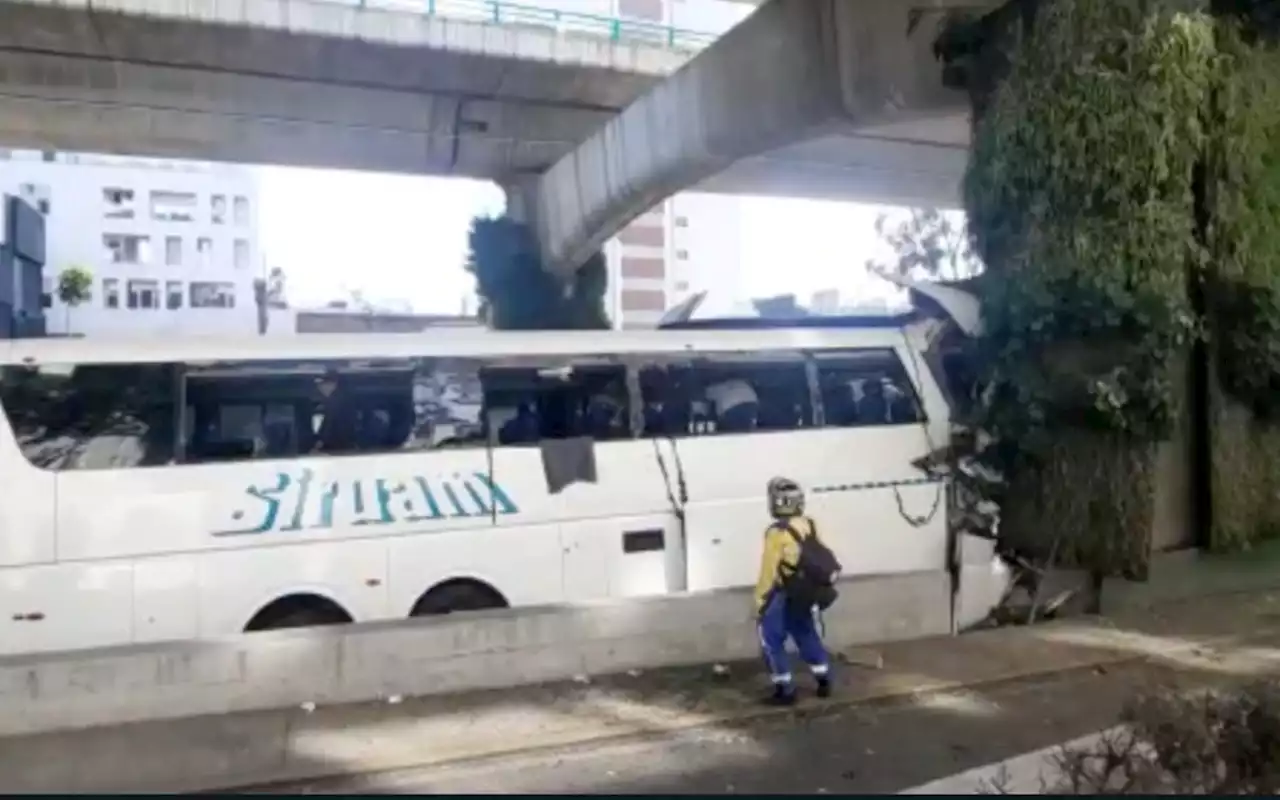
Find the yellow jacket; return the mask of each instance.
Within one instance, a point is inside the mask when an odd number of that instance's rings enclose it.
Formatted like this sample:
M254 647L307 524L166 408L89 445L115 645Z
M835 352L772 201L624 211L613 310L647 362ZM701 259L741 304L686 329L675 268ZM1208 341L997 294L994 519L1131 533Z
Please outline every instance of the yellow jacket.
M794 572L799 559L800 545L781 521L770 525L765 534L760 570L754 594L756 614L762 613L771 593L780 583L783 576ZM799 535L801 539L816 535L816 528L810 518L802 515L785 520Z

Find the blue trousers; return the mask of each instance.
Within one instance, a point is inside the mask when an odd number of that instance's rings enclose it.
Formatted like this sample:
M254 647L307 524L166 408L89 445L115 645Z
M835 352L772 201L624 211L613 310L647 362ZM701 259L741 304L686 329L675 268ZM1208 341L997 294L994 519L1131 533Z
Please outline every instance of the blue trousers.
M775 592L767 602L759 620L758 629L763 656L772 681L776 685L787 687L792 686L792 677L786 647L788 637L794 641L802 659L806 662L814 676L821 678L829 674L829 659L821 638L820 628L821 624L817 609L801 610L790 608L783 593Z

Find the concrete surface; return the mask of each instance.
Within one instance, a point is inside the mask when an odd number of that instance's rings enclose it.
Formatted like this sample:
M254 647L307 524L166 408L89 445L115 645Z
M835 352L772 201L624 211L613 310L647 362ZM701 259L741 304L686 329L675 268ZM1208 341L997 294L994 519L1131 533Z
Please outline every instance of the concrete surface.
M966 96L942 88L941 67L932 53L932 42L947 9L976 6L974 0L934 0L923 10L899 0L771 0L664 81L654 86L547 171L526 201L547 263L563 273L571 272L608 238L661 199L687 188L805 196L821 195L904 204L957 205L968 140Z
M264 787L256 791L274 794L540 794L747 795L883 794L1044 744L1060 741L1114 722L1125 700L1146 686L1172 682L1184 676L1158 665L1136 662L1111 668L1074 670L968 689L945 691L851 706L830 706L801 713L707 727L625 742L608 742L359 776Z
M310 706L6 738L0 747L0 790L4 792L192 791L439 766L487 758L504 764L493 777L521 783L508 791L588 791L591 778L599 782L597 791L721 791L739 775L741 791L776 791L798 781L809 790L893 791L1105 727L1134 686L1154 686L1152 667L1174 674L1240 679L1280 669L1280 597L1269 594L1219 597L1120 617L903 642L878 646L882 670L843 666L837 670L837 702L806 700L796 712L764 709L755 702L763 683L757 662L734 662L723 677L704 667L626 673L519 689L406 699L391 696L376 703ZM1052 675L1083 678L1031 710L1069 722L1065 725L1014 714L1019 724L1010 730L1000 692L1011 683ZM925 711L895 737L866 718L887 704L907 704ZM580 770L556 771L545 768L565 748L613 753ZM478 776L471 770L472 787L442 788L426 777L408 778L407 791L474 791ZM376 791L383 775L340 784L334 793ZM794 720L838 712L830 728L798 730ZM1138 667L1147 671L1118 689L1099 679ZM699 765L684 774L661 761L664 752L681 763ZM917 753L901 769L883 765L905 751ZM756 734L756 726L783 726L777 735ZM617 755L625 747L648 749L649 754ZM847 770L858 777L854 784L835 780ZM511 769L511 763L542 763L542 768ZM1113 702L1100 710L1095 703L1104 696ZM937 756L959 747L950 759ZM986 745L1003 742L1000 753Z
M1280 588L1280 540L1259 543L1249 552L1234 554L1214 554L1192 549L1153 555L1148 581L1140 583L1113 579L1105 581L1102 599L1105 612L1137 609L1201 596L1250 591L1263 591Z
M616 42L580 33L425 16L417 8L289 0L0 0L0 146L59 149L496 178L545 168L657 80L685 62L689 52L635 42Z
M1061 777L1057 757L1064 750L1093 750L1109 736L1119 735L1125 730L1125 726L1112 726L1105 730L1089 734L1064 742L971 769L910 788L898 793L913 795L955 795L988 793L993 788L1000 787L1004 794L1040 794L1044 788L1056 786Z
M295 708L308 701L327 705L362 702L392 695L421 696L567 679L577 675L755 657L759 650L748 592L741 590L558 607L528 608L339 627L259 633L235 638L0 658L0 736L229 712ZM856 578L843 585L841 605L825 619L829 640L840 646L946 634L951 625L948 576L940 572ZM279 716L245 717L278 727Z

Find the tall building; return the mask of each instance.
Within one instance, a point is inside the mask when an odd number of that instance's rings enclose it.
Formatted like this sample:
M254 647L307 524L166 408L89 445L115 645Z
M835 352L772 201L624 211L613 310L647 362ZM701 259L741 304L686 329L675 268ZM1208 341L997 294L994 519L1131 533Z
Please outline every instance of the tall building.
M256 184L250 167L82 154L0 150L0 193L13 194L36 206L46 217L46 256L43 287L48 333L141 336L158 333L252 335L258 328L252 281L260 276ZM58 274L72 265L84 268L94 275L90 300L69 310L56 297Z

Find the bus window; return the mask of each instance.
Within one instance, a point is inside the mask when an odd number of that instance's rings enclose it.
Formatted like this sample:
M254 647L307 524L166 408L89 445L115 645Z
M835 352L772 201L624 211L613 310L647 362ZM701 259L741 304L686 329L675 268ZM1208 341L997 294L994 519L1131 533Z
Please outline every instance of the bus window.
M24 456L35 466L52 470L92 470L154 466L170 463L174 457L176 434L176 368L170 364L89 364L85 365L7 366L0 373L0 401Z
M409 445L410 449L425 450L442 448L453 449L486 445L486 434L483 423L483 394L480 381L480 361L456 358L420 359L414 372L412 392L414 411L414 425Z
M826 425L838 427L911 424L923 422L925 418L917 395L895 351L885 348L819 354L817 358L817 372Z
M565 367L541 367L531 364L494 366L482 370L486 421L496 435L496 444L511 446L531 446L544 440L589 437L598 442L631 439L629 396L626 385L626 370L622 365L605 363L580 363L572 364L552 359L548 361Z
M730 354L702 358L689 362L651 365L641 369L639 376L642 397L645 403L644 430L650 436L679 436L796 430L810 426L813 418L807 378L803 361L799 353L765 354L749 356Z
M308 454L327 455L392 451L406 446L414 431L412 372L408 365L383 368L363 368L340 362L300 363L247 363L223 363L209 368L190 367L187 373L184 430L185 461L192 463L250 460L264 458L292 458Z

